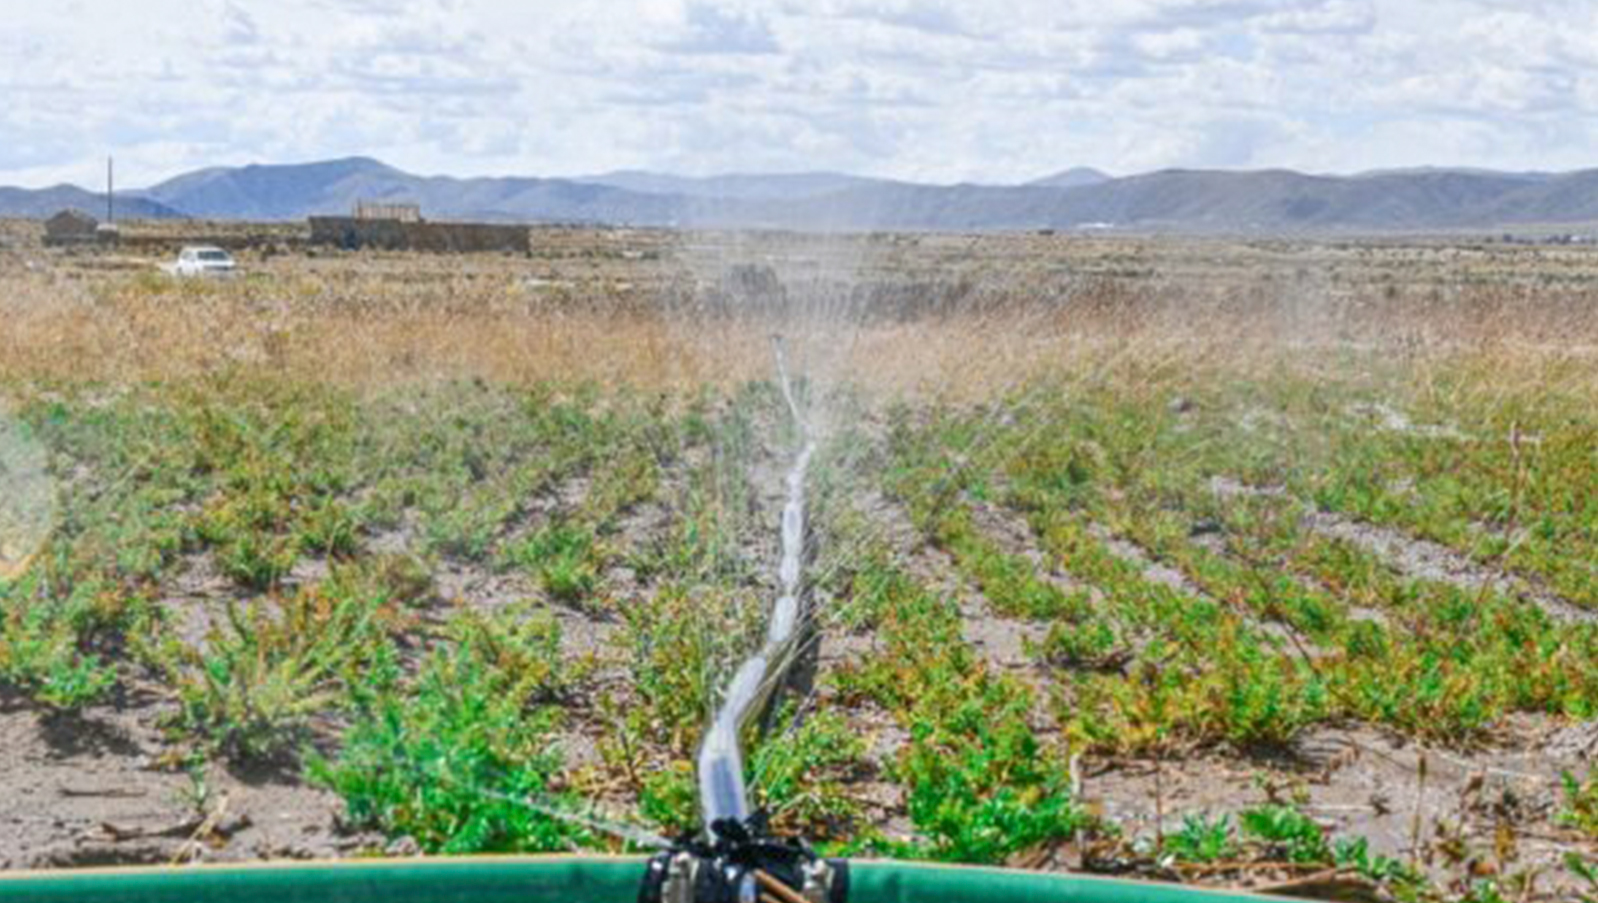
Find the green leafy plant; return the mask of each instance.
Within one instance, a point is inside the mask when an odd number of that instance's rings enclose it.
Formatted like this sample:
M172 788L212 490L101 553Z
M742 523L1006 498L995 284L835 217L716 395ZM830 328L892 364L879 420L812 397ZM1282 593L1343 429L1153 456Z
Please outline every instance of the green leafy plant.
M1165 834L1163 852L1179 861L1194 863L1209 863L1232 857L1237 854L1237 846L1230 817L1223 815L1213 818L1203 813L1192 813L1185 815L1179 830Z
M550 595L558 600L570 603L581 602L593 593L598 583L598 563L595 537L591 532L574 523L558 522L544 527L507 553L511 561L532 571Z
M722 675L731 674L753 633L754 601L749 594L708 587L691 594L676 584L661 587L651 605L625 608L622 637L634 686L643 704L627 714L636 732L685 755L694 747L720 691Z
M73 587L65 599L57 599L42 591L49 583L36 571L13 583L0 584L0 679L26 689L36 700L57 709L76 709L100 699L116 682L118 673L106 654L120 651L128 636L150 631L159 616L146 600L94 582L82 582Z
M1294 863L1329 863L1334 859L1324 831L1315 821L1297 809L1290 806L1271 804L1243 811L1240 815L1240 826L1244 835L1267 845L1273 855Z
M1579 853L1571 852L1565 855L1564 861L1567 869L1587 885L1587 892L1580 897L1581 903L1598 903L1598 862L1588 861Z
M1581 832L1594 839L1598 839L1598 769L1589 774L1585 781L1578 780L1573 773L1567 771L1562 774L1562 784L1565 800L1559 819L1562 823Z
M450 640L432 653L413 680L402 680L394 668L371 688L358 692L354 717L335 758L312 757L308 768L312 778L343 797L350 822L397 836L410 836L429 852L542 851L562 849L587 840L588 832L558 814L577 805L552 789L562 761L553 743L558 712L550 703L558 686L558 631L552 620L470 619L452 629Z
M699 824L698 788L695 781L692 762L678 758L660 769L652 769L643 778L638 798L639 813L666 832L679 835L694 830Z
M371 680L366 669L379 659L393 656L388 637L409 623L404 611L384 597L345 593L335 584L306 588L270 601L226 606L224 623L214 628L200 648L167 645L161 654L177 686L180 703L179 724L207 738L223 754L238 758L263 758L290 751L302 740L311 716L339 705L343 689Z
M77 635L68 625L36 609L8 612L0 629L0 678L28 689L36 699L52 707L74 709L98 700L115 682L115 671L96 655L83 653L79 647Z
M921 748L913 748L901 770L908 787L908 806L911 819L927 840L899 851L923 858L976 863L999 863L1016 853L1049 841L1066 839L1093 822L1072 799L1066 775L1047 768L1029 768L1005 755L977 746L953 754ZM1001 744L1020 740L999 736L992 741ZM1035 748L1021 754L1037 755Z
M761 804L777 829L820 840L849 836L861 814L860 806L850 795L845 782L864 767L865 743L839 713L822 711L810 715L794 729L787 730L755 749L747 769ZM794 717L791 710L779 714L774 723L782 724Z
M870 562L855 583L876 618L887 650L862 667L839 674L840 687L847 693L868 695L900 714L910 731L910 740L891 772L904 787L910 817L920 839L883 845L893 855L990 864L1048 841L1063 839L1093 825L1093 819L1074 802L1064 764L1042 748L1027 721L1032 695L1012 678L994 675L976 661L960 635L960 613L951 600L928 594L901 573L882 562Z

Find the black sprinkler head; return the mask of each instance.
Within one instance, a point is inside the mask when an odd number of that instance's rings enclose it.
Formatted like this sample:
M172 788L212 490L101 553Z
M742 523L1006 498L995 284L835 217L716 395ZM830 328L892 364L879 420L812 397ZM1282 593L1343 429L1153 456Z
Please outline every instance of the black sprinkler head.
M771 834L764 815L756 812L746 823L727 818L711 824L709 838L686 836L669 849L652 856L640 887L639 903L846 903L848 886L847 862L819 857L805 842L796 838L778 838Z

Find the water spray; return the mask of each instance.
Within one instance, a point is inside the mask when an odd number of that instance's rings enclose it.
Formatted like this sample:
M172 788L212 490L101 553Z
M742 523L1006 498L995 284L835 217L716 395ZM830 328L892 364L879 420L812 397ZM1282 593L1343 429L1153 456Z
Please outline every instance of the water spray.
M798 448L785 478L785 500L781 517L778 592L762 646L736 670L707 729L698 757L698 786L705 827L701 836L687 839L652 858L639 894L642 903L842 903L848 887L845 863L821 858L799 839L779 839L771 835L764 814L751 809L744 774L740 738L767 705L798 657L802 621L801 580L806 528L805 498L806 476L816 443L794 391L781 335L771 337L779 386L798 436Z
M778 570L779 593L770 616L766 637L762 647L741 665L725 690L723 701L708 728L698 759L699 789L707 836L723 821L747 822L751 816L739 739L754 717L761 712L793 663L800 618L799 598L805 527L805 479L814 445L806 420L794 394L781 336L772 336L779 385L799 436L799 448L786 476L786 493L780 527L781 553Z
M56 522L56 500L55 485L49 474L47 452L26 423L10 418L0 407L0 586L23 575L48 538Z

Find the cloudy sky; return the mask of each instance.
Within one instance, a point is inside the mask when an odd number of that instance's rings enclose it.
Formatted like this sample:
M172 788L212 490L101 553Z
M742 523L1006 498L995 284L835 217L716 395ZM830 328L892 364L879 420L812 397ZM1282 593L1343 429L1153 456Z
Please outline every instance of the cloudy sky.
M1168 166L1243 168L1273 166L1335 172L1423 164L1559 169L1598 165L1598 3L1589 0L1013 0L1007 3L906 0L162 0L0 0L0 184L99 183L104 153L117 154L120 183L142 185L200 165L298 161L362 153L423 173L568 175L638 167L686 173L830 169L929 181L1020 181L1081 164L1123 173Z

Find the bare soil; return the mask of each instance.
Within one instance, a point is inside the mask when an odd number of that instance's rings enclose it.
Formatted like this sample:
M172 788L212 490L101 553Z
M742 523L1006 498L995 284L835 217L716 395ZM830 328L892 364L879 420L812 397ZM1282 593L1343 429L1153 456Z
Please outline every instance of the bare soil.
M212 764L194 778L175 760L158 724L171 705L160 698L133 691L116 705L96 706L75 714L53 714L8 693L0 697L0 815L0 869L346 856L364 849L382 849L382 838L346 832L339 827L340 801L332 794L306 786L292 771L268 766L242 771Z

